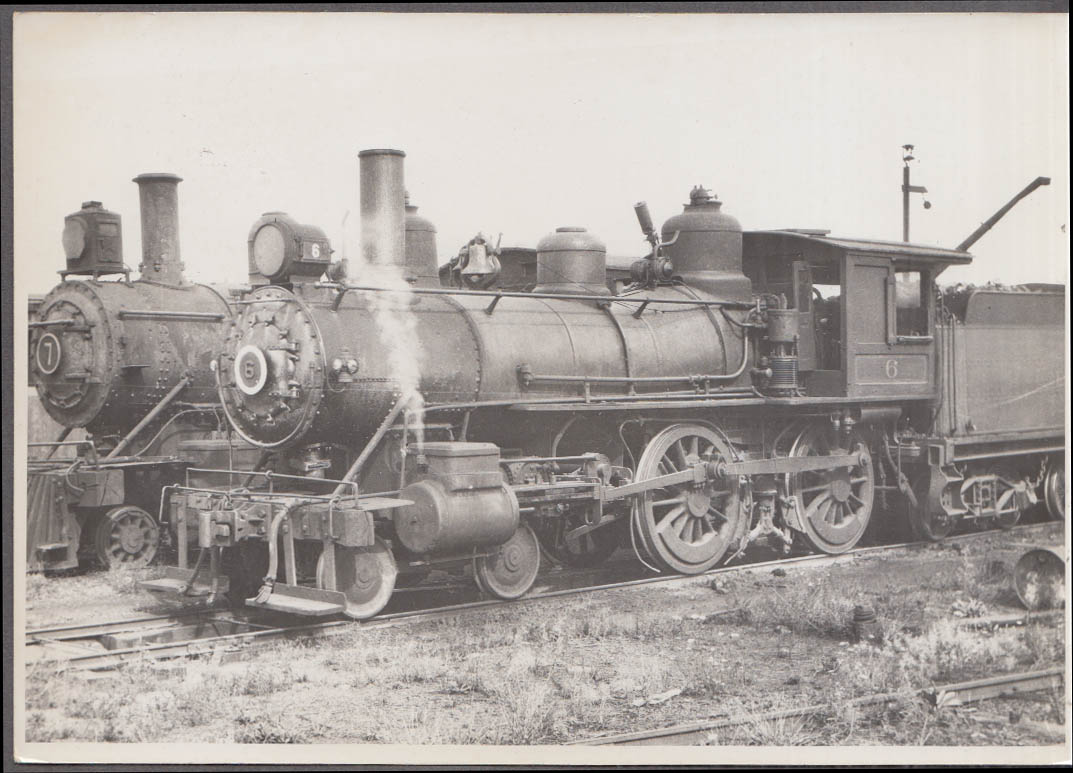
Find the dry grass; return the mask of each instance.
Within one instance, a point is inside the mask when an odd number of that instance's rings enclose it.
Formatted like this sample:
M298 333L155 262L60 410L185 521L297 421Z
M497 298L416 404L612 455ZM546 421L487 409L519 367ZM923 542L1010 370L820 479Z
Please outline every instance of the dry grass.
M843 590L828 583L823 584L812 581L808 581L783 590L772 588L768 593L756 596L749 602L744 611L745 622L755 627L767 629L784 628L796 634L842 639L848 638L852 634L853 599L845 594Z
M1062 631L1041 625L990 632L961 629L948 620L954 600L994 598L993 573L958 561L942 572L928 573L925 581L910 572L900 584L871 565L858 573L794 572L773 588L772 581L739 583L732 598L699 585L672 592L656 590L511 607L399 629L353 629L329 639L279 643L257 651L254 661L220 665L198 660L165 669L133 663L104 681L38 668L28 675L26 712L28 740L83 740L270 743L549 744L604 732L673 723L713 714L740 716L803 705L831 705L822 715L751 720L713 738L712 742L770 745L948 742L968 721L949 711L938 713L914 697L866 710L849 705L848 698L999 672L1039 667L1064 660ZM879 613L883 646L849 645L853 605L866 602ZM710 613L733 606L745 607L743 614L712 617ZM674 691L666 701L648 700Z
M158 577L162 574L162 568L158 566L153 566L138 568L132 568L117 565L110 568L106 571L101 573L104 583L116 594L122 596L147 594L148 593L138 586L141 581Z

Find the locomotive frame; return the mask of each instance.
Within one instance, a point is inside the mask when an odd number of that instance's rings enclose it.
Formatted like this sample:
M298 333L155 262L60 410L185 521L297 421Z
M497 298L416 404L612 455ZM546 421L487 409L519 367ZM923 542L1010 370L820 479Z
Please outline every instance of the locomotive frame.
M410 287L289 276L244 296L214 370L227 419L240 435L308 472L279 491L271 475L248 476L239 486L187 484L168 488L161 505L175 512L180 564L145 587L194 595L229 591L253 605L302 614L375 615L398 583L419 579L431 566L469 564L480 588L503 599L524 595L539 571L541 552L573 566L598 563L627 538L638 558L662 571L698 574L762 539L785 551L802 540L815 550L838 554L855 546L870 522L874 502L893 498L921 536L937 539L958 520L983 518L1010 527L1041 490L1054 516L1062 514L1063 378L1050 355L1017 382L1011 403L1030 398L1039 427L995 427L982 434L957 411L968 402L955 377L958 353L979 337L977 314L959 320L934 282L946 267L971 262L967 252L902 243L834 238L817 231L745 232L702 187L657 236L643 203L636 209L652 253L633 266L634 284L616 295L607 291L603 244L580 228L558 229L537 249L537 287L530 291L464 289L492 286L499 263L480 234L463 249L449 277L465 278L464 288L430 286L429 255L405 243L401 151L362 151L362 219L394 224L369 261L409 275ZM388 368L393 342L376 310L385 305L407 316L428 353L417 384L406 385ZM1009 342L1062 330L1059 295L1044 288L1002 296L1036 315ZM250 275L263 261L250 232ZM199 548L192 567L187 544ZM347 471L329 480L326 469Z

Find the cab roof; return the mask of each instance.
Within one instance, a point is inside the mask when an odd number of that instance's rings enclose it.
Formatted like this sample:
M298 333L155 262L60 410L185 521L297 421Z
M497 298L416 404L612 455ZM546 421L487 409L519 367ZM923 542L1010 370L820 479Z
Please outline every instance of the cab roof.
M828 236L827 232L815 230L787 230L747 231L743 233L743 257L747 260L751 258L774 258L799 259L805 256L835 258L847 253L877 255L920 263L948 265L962 265L971 263L973 259L970 253L953 249L903 242L833 237Z

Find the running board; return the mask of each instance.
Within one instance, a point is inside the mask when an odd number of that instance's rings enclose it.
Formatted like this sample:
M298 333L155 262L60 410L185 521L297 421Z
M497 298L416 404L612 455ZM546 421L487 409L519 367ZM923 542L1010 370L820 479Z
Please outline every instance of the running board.
M271 594L265 602L259 603L256 597L247 599L245 605L258 608L263 608L286 613L311 616L325 616L343 613L346 605L346 597L344 593L281 583L275 583Z

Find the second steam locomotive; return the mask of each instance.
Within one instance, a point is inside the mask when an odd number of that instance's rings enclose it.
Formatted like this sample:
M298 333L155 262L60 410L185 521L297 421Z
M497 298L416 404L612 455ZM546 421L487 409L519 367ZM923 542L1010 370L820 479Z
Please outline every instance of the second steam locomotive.
M608 287L605 245L582 227L560 227L537 245L535 286L513 291L496 286L497 251L480 236L464 247L451 272L458 286L439 285L432 225L406 208L401 151L375 150L360 153L363 263L348 279L334 263L324 232L273 212L254 223L248 246L252 290L237 301L227 340L212 363L223 410L238 435L276 457L275 473L230 474L168 488L165 496L178 537L179 564L146 587L192 594L228 591L252 605L301 614L370 617L383 609L396 585L418 581L433 567L469 564L481 589L502 599L523 596L538 574L542 552L567 565L595 565L624 543L657 570L696 575L762 541L787 551L801 540L820 552L840 553L858 544L878 502L905 513L921 536L939 539L966 518L1009 526L1041 493L1055 515L1062 511L1064 446L1063 293L1054 286L957 294L939 292L935 280L947 267L972 261L967 252L912 244L834 238L821 231L745 232L705 188L694 188L684 209L656 230L645 205L635 207L650 252L631 267L631 284L615 294Z
M191 465L250 464L257 451L216 431L223 427L211 365L232 316L228 293L185 279L180 252L177 186L182 179L169 173L136 176L141 208L142 254L139 277L133 281L123 260L121 216L90 200L65 219L62 241L67 260L59 282L40 302L30 324L30 374L43 410L63 429L57 440L30 443L27 516L27 569L32 570L72 569L80 564L80 554L91 554L102 566L142 566L153 560L164 537L157 516L162 486L183 480L183 471ZM71 430L85 430L85 439L69 440Z

